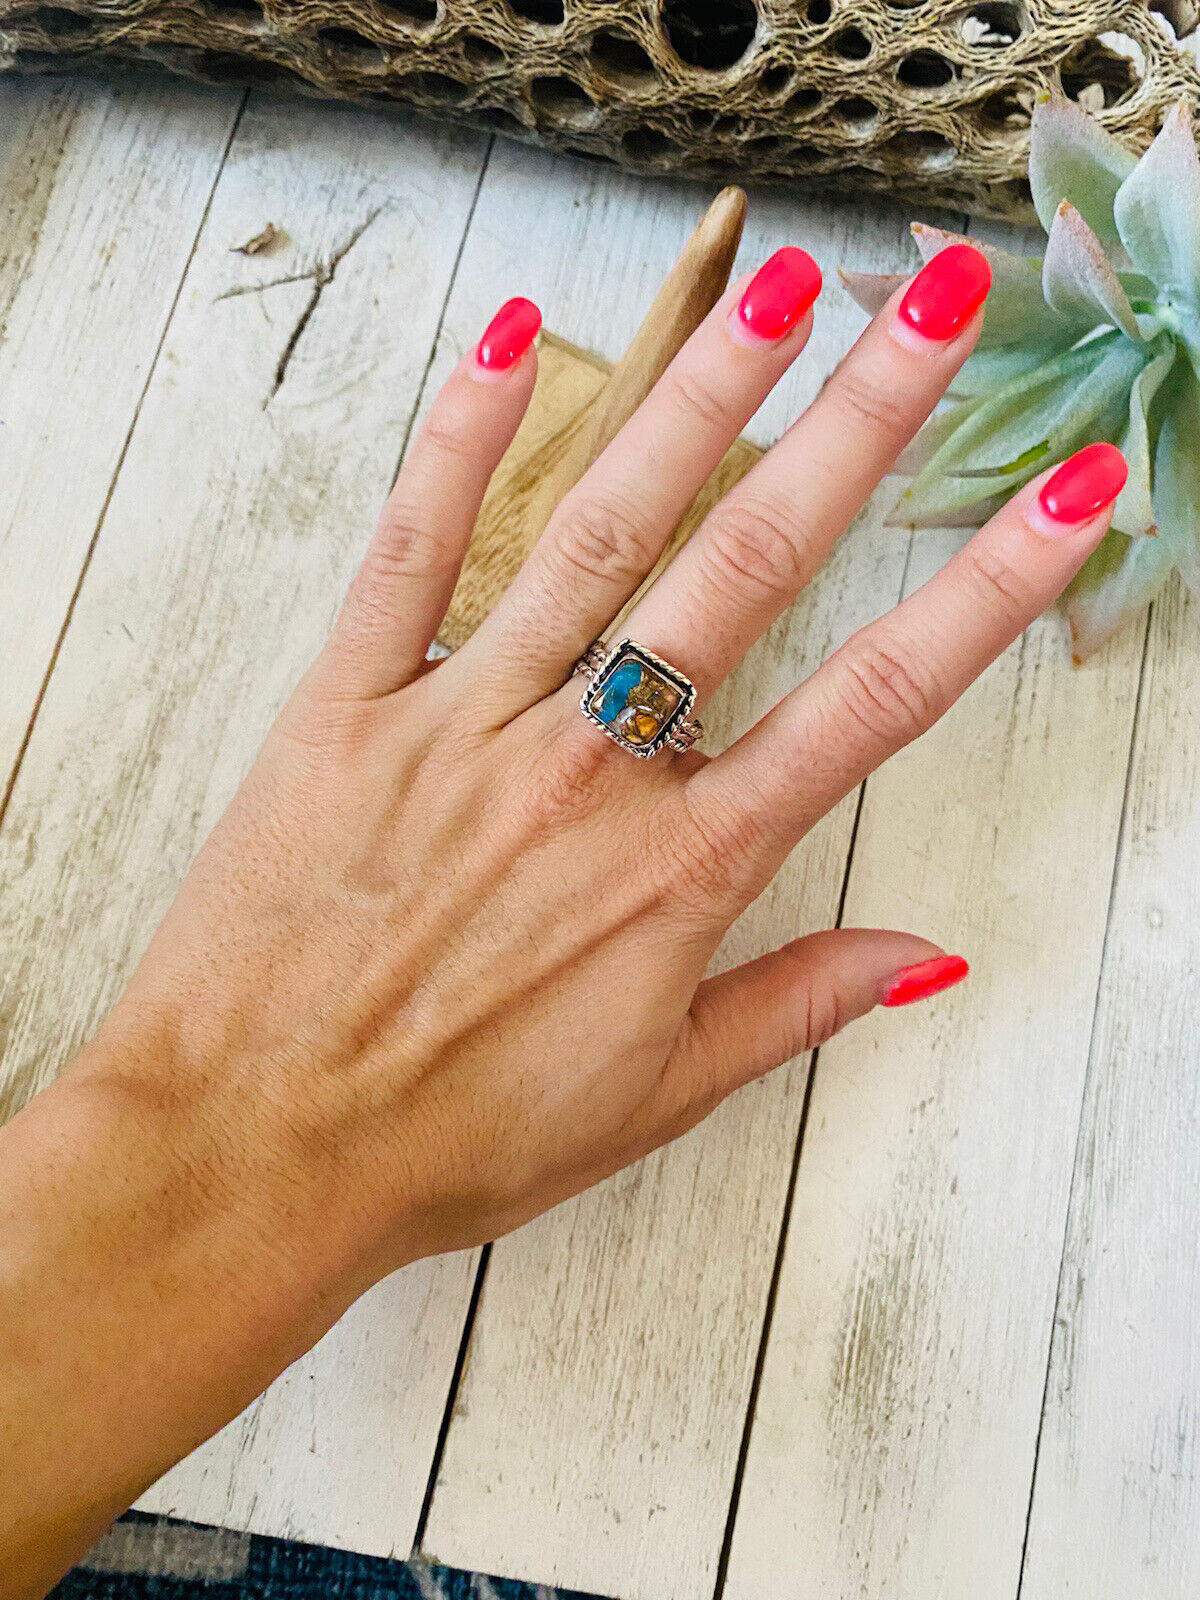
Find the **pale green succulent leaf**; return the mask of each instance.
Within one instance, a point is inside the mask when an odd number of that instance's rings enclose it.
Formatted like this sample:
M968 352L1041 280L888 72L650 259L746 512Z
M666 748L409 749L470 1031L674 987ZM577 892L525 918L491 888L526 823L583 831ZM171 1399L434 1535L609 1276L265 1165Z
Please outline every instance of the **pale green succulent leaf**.
M1103 646L1118 630L1144 610L1157 593L1173 568L1173 559L1160 538L1131 538L1118 531L1110 531L1069 587L1063 601L1071 632L1074 658L1081 663Z
M1141 341L1142 333L1128 297L1106 255L1100 240L1074 206L1064 200L1052 222L1043 268L1043 288L1046 301L1069 322L1113 325L1132 340Z
M1058 341L1031 343L1012 343L985 350L976 350L953 380L949 391L953 396L976 397L997 390L1019 376L1034 371L1075 344L1074 334L1069 331Z
M886 526L915 527L980 527L1005 504L1015 490L1012 480L967 480L934 477L923 484L916 479L884 520Z
M1023 257L930 225L917 223L912 228L913 236L925 262L952 244L967 244L985 254L994 275L985 310L984 326L977 347L980 351L1015 342L1052 341L1072 342L1097 324L1096 315L1070 320L1046 302L1043 287L1042 262L1039 257Z
M1163 392L1164 412L1155 450L1153 505L1161 545L1168 551L1192 593L1200 594L1200 382L1189 362L1177 363Z
M893 471L899 475L914 477L918 474L982 402L980 398L971 398L948 406L934 414L925 424L896 461Z
M1176 358L1176 348L1165 337L1160 342L1150 362L1137 377L1131 389L1128 422L1118 442L1127 461L1130 475L1114 507L1112 526L1130 537L1153 536L1158 534L1152 495L1155 438L1150 425L1151 407Z
M1183 102L1170 113L1160 134L1117 193L1115 204L1115 217L1120 236L1134 267L1153 281L1160 295L1196 310L1200 305L1200 157L1193 137L1191 112Z
M1048 235L1060 204L1067 199L1077 208L1088 225L1106 246L1119 240L1114 218L1114 204L1119 188L1135 168L1137 158L1078 105L1060 96L1035 105L1032 119L1029 174L1035 208Z
M858 305L872 316L878 315L899 287L909 280L902 274L871 274L843 269L839 269L839 276L847 291Z
M1116 431L1127 407L1128 390L1146 358L1145 349L1112 332L1071 350L1007 384L975 410L930 461L925 473L985 475L1022 472L1025 467L1058 449L1067 449L1081 434L1105 421Z

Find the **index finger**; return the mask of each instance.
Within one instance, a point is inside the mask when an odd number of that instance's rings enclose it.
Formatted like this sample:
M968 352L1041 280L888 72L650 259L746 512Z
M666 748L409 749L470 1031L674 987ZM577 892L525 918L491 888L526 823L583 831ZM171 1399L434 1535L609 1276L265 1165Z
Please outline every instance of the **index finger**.
M933 577L887 615L859 632L722 756L700 769L688 783L694 806L730 832L729 847L748 838L755 841L751 876L765 883L797 840L827 811L891 755L927 730L1003 650L1059 595L1103 537L1128 470L1123 456L1113 445L1098 442L1025 488Z

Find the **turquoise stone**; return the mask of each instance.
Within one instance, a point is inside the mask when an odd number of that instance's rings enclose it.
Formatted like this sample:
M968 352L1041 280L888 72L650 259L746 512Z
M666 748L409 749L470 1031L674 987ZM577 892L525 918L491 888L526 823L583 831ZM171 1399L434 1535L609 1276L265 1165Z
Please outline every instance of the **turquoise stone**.
M617 660L611 671L595 689L586 706L589 713L628 748L649 751L664 733L678 713L684 697L680 687L648 661L632 651Z
M642 668L639 663L630 661L619 665L593 703L593 710L598 719L607 724L613 723L629 705L631 695L638 689L642 678Z

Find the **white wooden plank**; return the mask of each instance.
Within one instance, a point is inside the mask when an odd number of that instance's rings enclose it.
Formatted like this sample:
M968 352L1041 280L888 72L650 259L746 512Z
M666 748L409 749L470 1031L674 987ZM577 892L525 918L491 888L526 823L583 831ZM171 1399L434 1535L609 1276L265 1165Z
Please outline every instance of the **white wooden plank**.
M1174 584L1154 608L1119 866L1111 914L1065 1261L1061 1281L1022 1592L1026 1600L1126 1600L1129 1596L1182 1597L1200 1594L1200 994L1200 927L1196 913L1200 870L1200 605Z
M4 792L22 742L226 147L241 93L134 79L122 90L93 83L34 82L0 79L0 593L5 597L0 628L0 795Z
M118 988L200 841L248 764L275 709L323 639L389 485L440 315L486 148L484 139L341 108L251 103L229 153L0 832L0 882L6 884L0 950L7 1046L1 1092L12 1107L69 1057ZM419 1513L470 1288L469 1261L455 1257L392 1280L240 1421L148 1496L145 1504L208 1520L388 1553L409 1548ZM230 253L271 221L287 236L268 256ZM315 269L338 260L314 304Z
M426 1555L462 1566L639 1600L693 1599L711 1589L716 1572L799 1120L805 1075L802 1066L738 1097L698 1134L497 1245L492 1255L424 1541ZM700 208L697 190L635 182L520 152L498 150L473 227L445 327L446 361L480 322L476 288L502 275L505 287L541 296L550 326L616 356ZM765 708L848 632L897 598L907 539L866 516L807 598L777 627L732 684L713 722L716 737ZM902 218L756 194L741 258L747 269L782 242L802 242L817 253L830 279L810 350L749 431L762 442L777 434L824 380L863 320L846 300L830 270L842 260L888 269L906 256ZM853 816L852 800L822 826L727 942L725 961L739 960L834 919Z
M1058 1268L1133 718L1141 642L1136 628L1083 670L1072 669L1059 618L1034 626L932 733L868 782L847 896L846 923L914 928L973 959L974 975L960 990L909 1012L875 1014L821 1051L724 1592L734 1600L790 1591L826 1600L972 1595L972 1600L1010 1600L1016 1594ZM920 534L915 542L910 587L950 552L958 535Z

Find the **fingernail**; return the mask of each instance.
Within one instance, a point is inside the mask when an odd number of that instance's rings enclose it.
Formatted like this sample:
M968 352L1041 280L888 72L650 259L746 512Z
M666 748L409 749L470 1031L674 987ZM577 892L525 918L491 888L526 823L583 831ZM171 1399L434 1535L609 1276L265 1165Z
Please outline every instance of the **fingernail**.
M969 972L969 965L962 956L951 955L938 957L901 969L885 984L880 1003L888 1007L900 1007L928 998L949 988L965 979Z
M541 314L537 306L528 299L517 297L509 300L499 309L488 325L476 348L475 357L477 364L488 372L503 372L514 366L532 344L541 326Z
M992 285L992 271L985 254L967 244L954 244L943 249L926 264L910 284L897 311L898 321L930 342L945 343L955 338L973 319L986 299Z
M822 288L822 276L818 265L807 252L796 247L785 247L776 251L758 270L744 291L730 320L736 330L744 330L759 340L773 342L783 337L812 307Z
M1108 443L1095 443L1082 449L1057 469L1044 485L1038 498L1040 509L1051 522L1064 526L1077 526L1090 520L1118 497L1128 478L1127 462L1120 450Z

